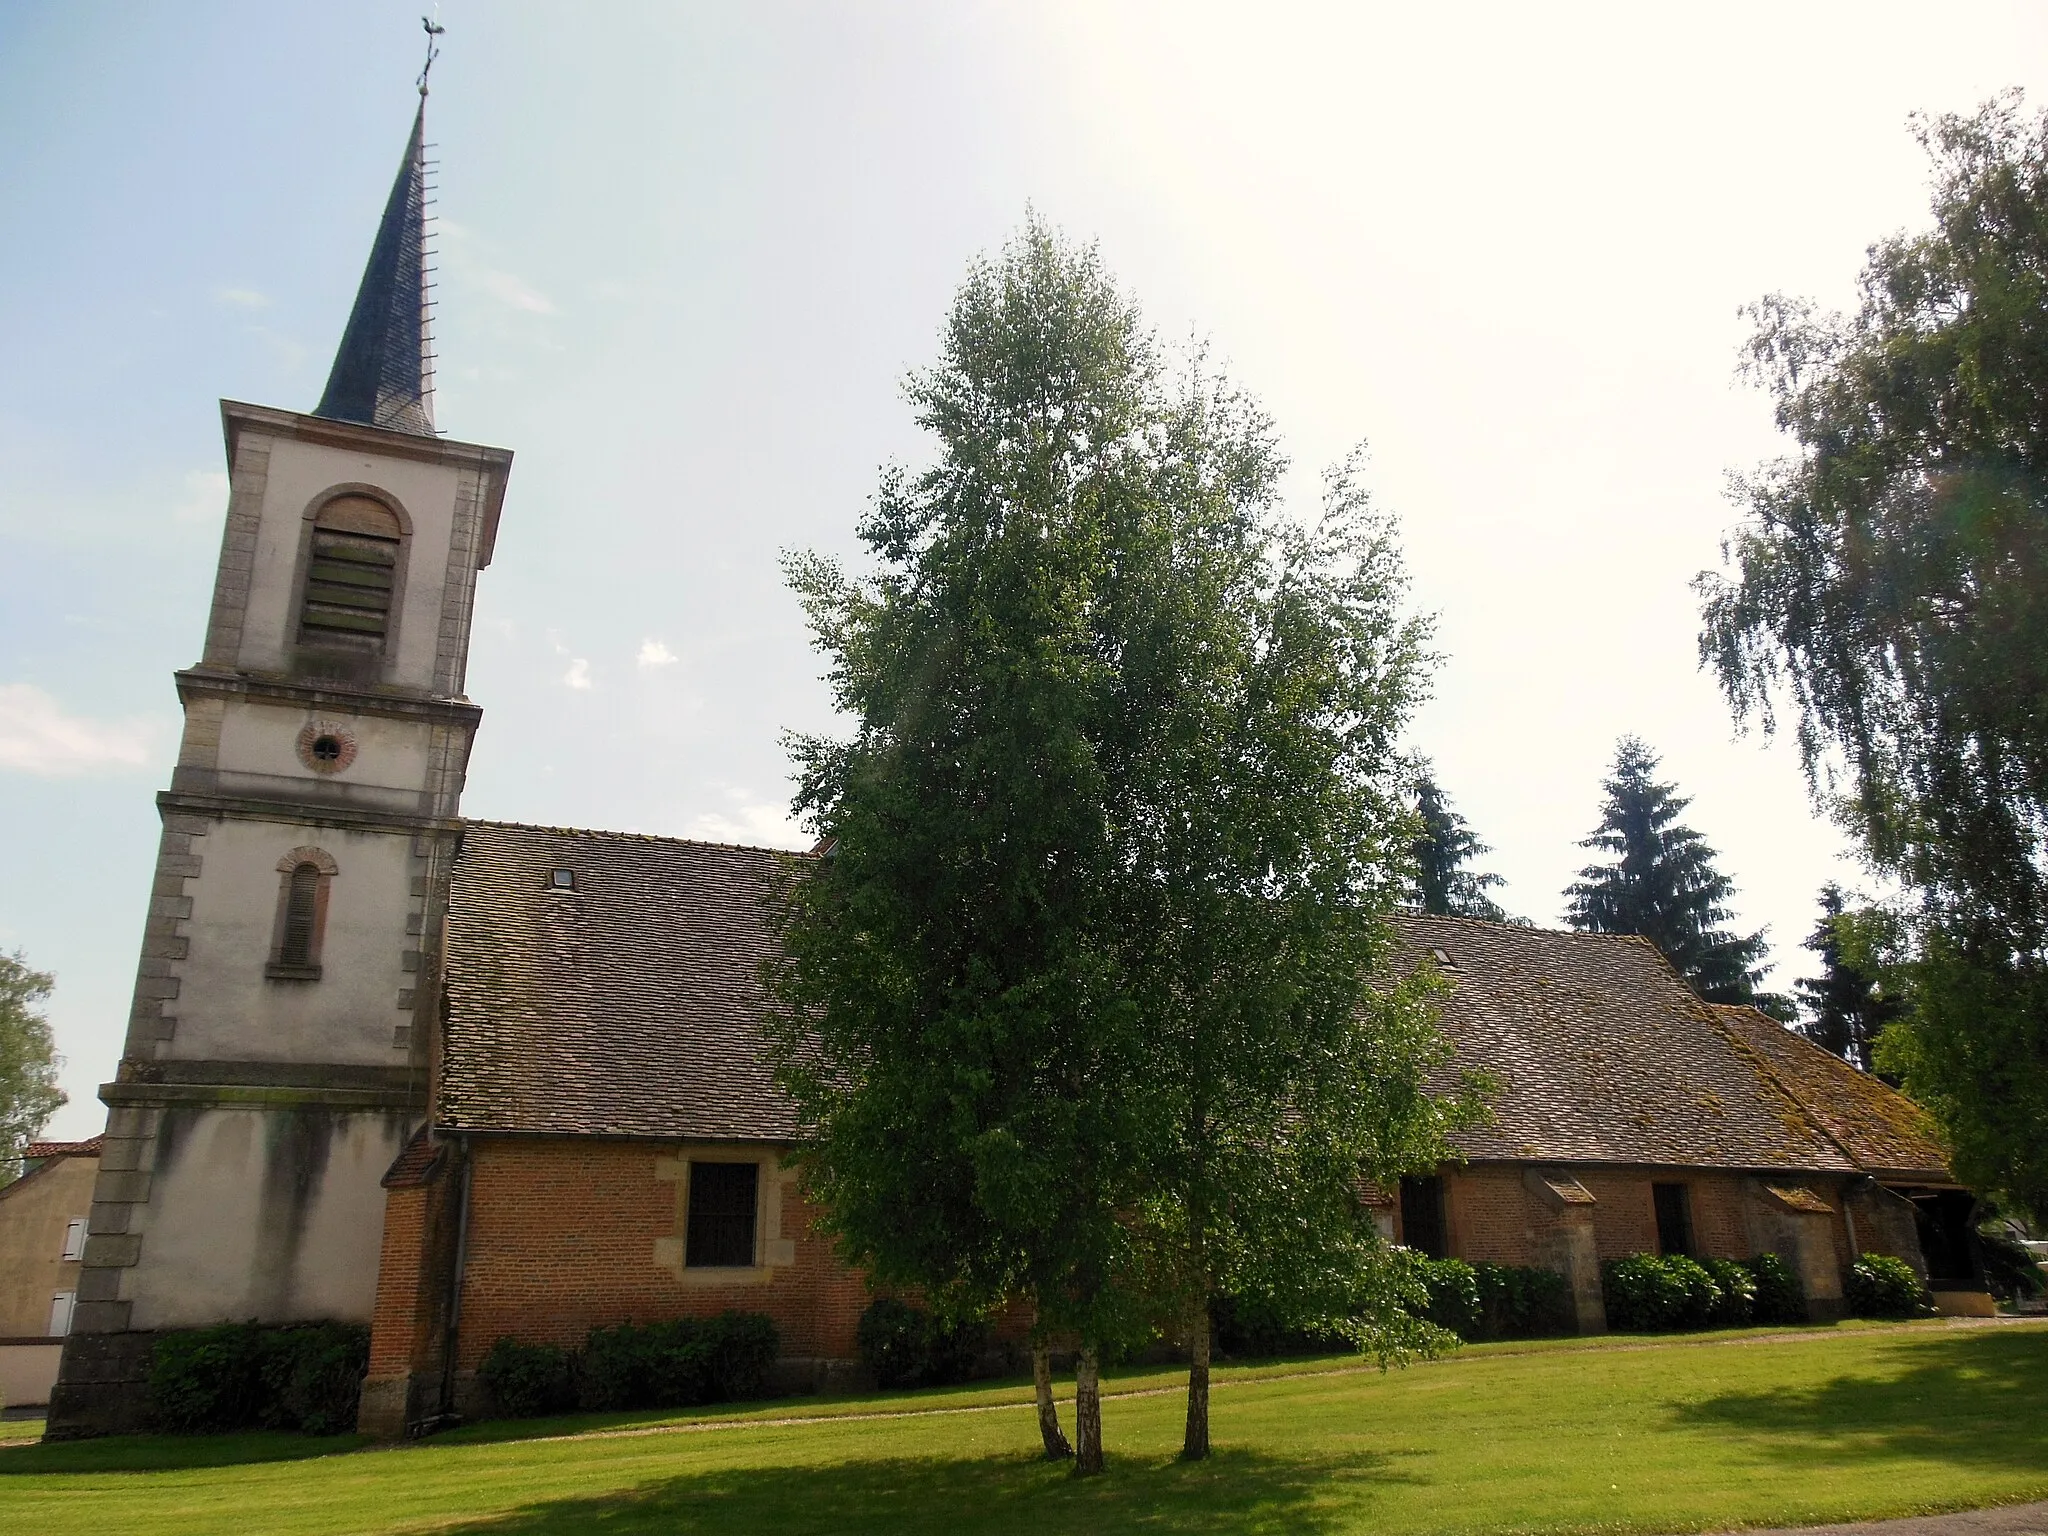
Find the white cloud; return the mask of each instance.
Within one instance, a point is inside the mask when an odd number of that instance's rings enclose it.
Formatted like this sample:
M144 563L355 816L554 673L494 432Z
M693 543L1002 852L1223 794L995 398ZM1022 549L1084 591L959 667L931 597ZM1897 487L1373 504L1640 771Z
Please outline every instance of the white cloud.
M542 314L555 314L555 306L547 297L511 273L487 268L478 268L475 274L479 285L485 293L508 307L531 313Z
M730 815L716 812L699 815L685 826L684 836L702 840L807 850L816 840L790 818L786 806L775 803L737 806Z
M678 660L677 655L662 641L650 637L643 640L636 658L637 665L643 669L650 669L674 665Z
M215 291L215 297L218 302L239 308L250 309L262 309L270 307L273 301L266 295L253 289L238 287L221 287Z
M0 684L0 769L58 778L147 767L152 723L141 719L105 724L67 715L52 696L31 684Z
M174 521L187 524L212 522L223 516L229 493L229 476L223 471L189 471L184 477L184 494L171 510Z
M576 690L589 690L592 686L592 681L589 661L583 658L574 658L564 675L563 682L570 688Z

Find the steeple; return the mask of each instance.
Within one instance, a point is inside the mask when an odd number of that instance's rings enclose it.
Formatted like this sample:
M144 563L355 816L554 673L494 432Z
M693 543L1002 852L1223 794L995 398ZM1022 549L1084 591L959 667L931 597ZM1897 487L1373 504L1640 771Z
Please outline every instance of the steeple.
M347 325L315 415L422 435L433 435L430 306L426 243L425 76L420 85L421 102L399 171L392 187Z

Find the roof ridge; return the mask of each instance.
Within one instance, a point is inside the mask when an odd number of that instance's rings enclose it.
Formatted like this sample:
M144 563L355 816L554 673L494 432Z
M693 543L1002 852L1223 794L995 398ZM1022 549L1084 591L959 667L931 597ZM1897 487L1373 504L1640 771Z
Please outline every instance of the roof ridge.
M736 851L768 853L806 859L813 857L809 851L754 844L738 843L661 834L615 831L607 829L521 822L500 819L471 817L462 819L463 827L486 827L620 841L714 848Z

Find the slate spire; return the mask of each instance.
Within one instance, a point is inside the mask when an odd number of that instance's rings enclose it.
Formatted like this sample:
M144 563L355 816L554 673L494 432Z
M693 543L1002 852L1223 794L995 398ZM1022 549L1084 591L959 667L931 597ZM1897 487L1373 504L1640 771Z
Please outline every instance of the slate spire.
M361 283L316 415L422 435L435 434L432 412L432 365L426 237L425 83L422 77L420 105L400 168L387 201Z

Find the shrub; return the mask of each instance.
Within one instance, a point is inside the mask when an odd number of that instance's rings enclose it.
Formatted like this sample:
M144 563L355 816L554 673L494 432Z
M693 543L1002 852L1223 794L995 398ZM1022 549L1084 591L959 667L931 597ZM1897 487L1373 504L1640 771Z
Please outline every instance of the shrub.
M1808 1313L1802 1286L1788 1263L1776 1253L1764 1252L1747 1261L1744 1266L1753 1275L1756 1283L1752 1312L1754 1322L1770 1325L1794 1324L1807 1321Z
M879 1387L888 1388L909 1385L916 1381L924 1368L925 1320L923 1312L896 1298L884 1297L876 1299L864 1310L857 1324L856 1341L858 1354Z
M1667 1273L1681 1289L1683 1297L1675 1326L1682 1329L1703 1328L1711 1325L1723 1302L1722 1295L1710 1272L1698 1261L1682 1254L1664 1255L1661 1261Z
M1687 1299L1684 1279L1671 1273L1661 1258L1648 1254L1636 1254L1602 1264L1602 1281L1609 1327L1621 1332L1643 1332L1667 1331L1679 1327Z
M326 1323L266 1330L262 1349L261 1374L263 1389L260 1418L265 1427L296 1430L307 1435L332 1435L353 1431L357 1416L361 1384L368 1360L369 1332L360 1325Z
M878 1385L887 1388L922 1384L937 1385L966 1381L978 1374L989 1340L989 1329L977 1320L947 1321L933 1318L922 1309L895 1298L883 1297L870 1304L858 1321L856 1341L860 1357Z
M778 1337L772 1320L758 1314L728 1311L708 1320L682 1319L643 1325L628 1323L592 1329L587 1338L579 1369L579 1399L584 1407L599 1410L684 1407L757 1395L778 1351Z
M479 1368L478 1376L486 1391L493 1411L500 1416L516 1418L533 1417L568 1411L576 1405L575 1360L570 1351L557 1346L525 1343L503 1336L495 1342Z
M334 1435L354 1428L361 1378L367 1361L368 1331L357 1325L333 1323L269 1327L245 1323L171 1332L159 1336L153 1348L150 1381L152 1416L158 1428L175 1433L222 1432L255 1427L292 1430L311 1435Z
M1758 1282L1750 1269L1740 1262L1726 1259L1708 1259L1701 1262L1719 1292L1719 1299L1708 1321L1711 1327L1737 1327L1749 1324L1754 1319Z
M1465 1339L1477 1338L1483 1321L1482 1302L1477 1273L1471 1265L1458 1259L1422 1260L1418 1268L1429 1298L1424 1314L1426 1320Z
M1848 1271L1845 1296L1851 1315L1868 1318L1900 1318L1932 1314L1933 1309L1918 1276L1908 1264L1896 1258L1866 1252Z
M1283 1314L1281 1310L1263 1298L1220 1295L1211 1300L1212 1342L1217 1355L1228 1358L1271 1358L1283 1355L1300 1355L1345 1350L1355 1347L1341 1335L1316 1328L1305 1328Z
M1479 1295L1479 1338L1494 1339L1535 1337L1572 1331L1576 1323L1565 1278L1551 1269L1481 1263L1472 1267Z

